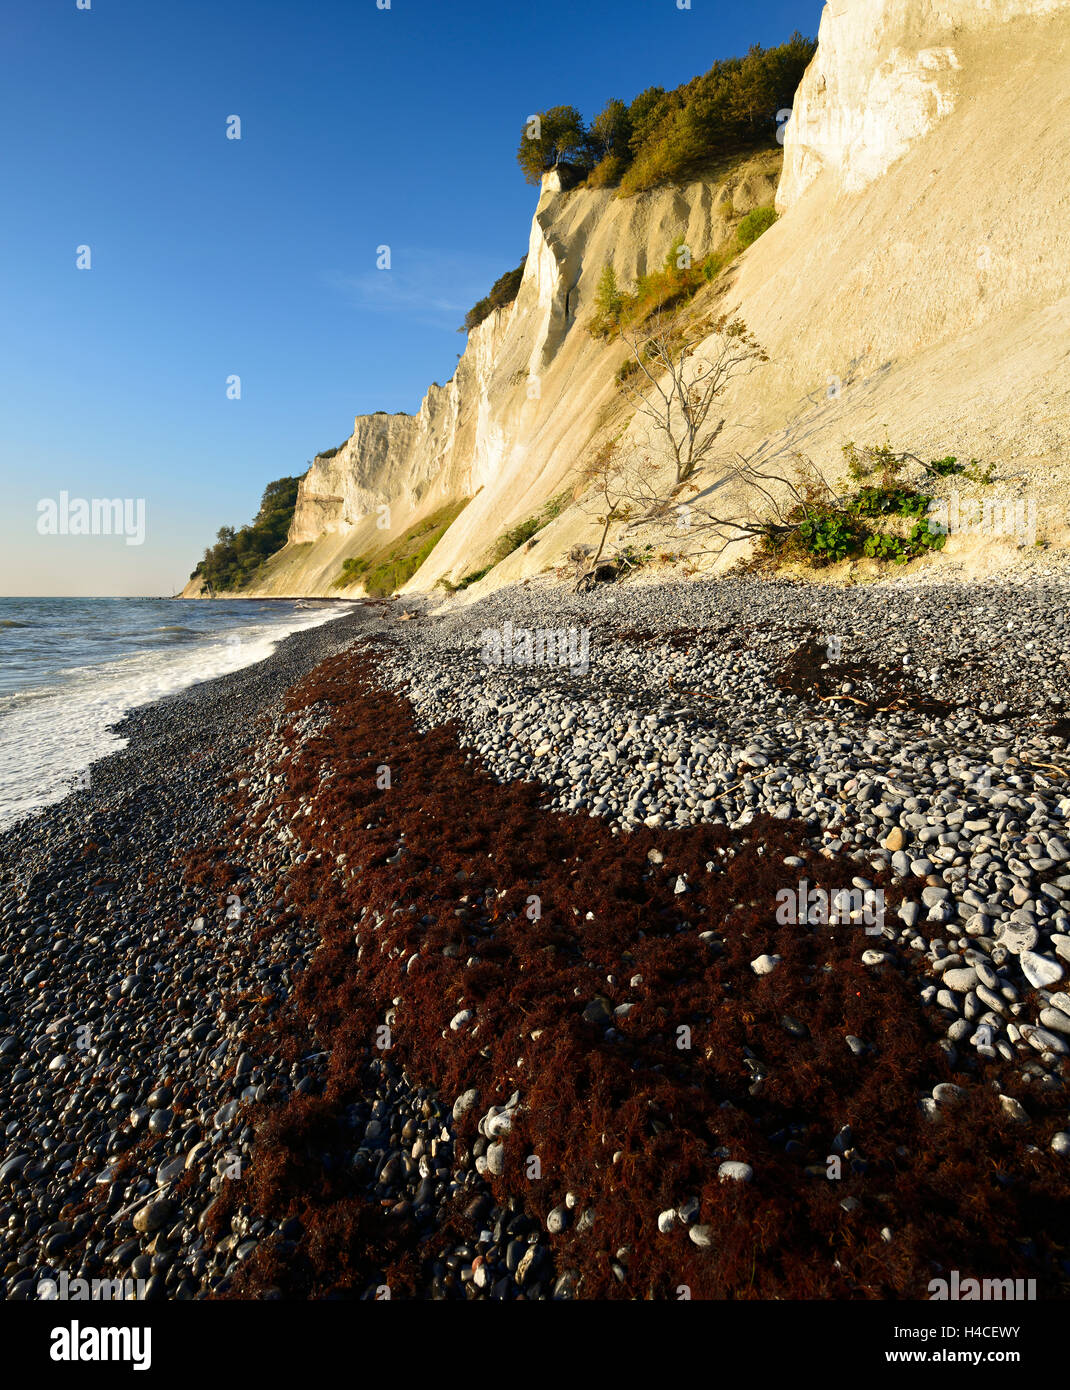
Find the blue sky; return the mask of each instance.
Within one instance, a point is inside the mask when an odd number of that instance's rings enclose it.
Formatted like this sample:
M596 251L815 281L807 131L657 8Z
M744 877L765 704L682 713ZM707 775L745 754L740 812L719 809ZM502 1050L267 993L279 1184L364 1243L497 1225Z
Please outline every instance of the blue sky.
M428 383L450 378L465 340L456 330L469 306L524 255L536 194L516 168L515 153L525 116L553 104L574 103L590 118L613 95L628 100L648 85L676 86L720 58L784 41L794 29L816 35L822 6L813 0L773 0L757 8L698 0L682 11L675 0L542 0L532 6L489 0L333 0L89 0L0 0L0 180L0 594L166 594L180 587L220 525L251 520L266 482L303 471L314 454L346 439L356 413L417 409ZM63 491L73 498L144 498L146 541L37 534L38 503ZM391 247L391 271L376 270L378 246ZM231 115L241 117L241 141L225 138ZM229 376L241 377L241 400L226 399ZM91 269L75 268L79 246L90 247Z

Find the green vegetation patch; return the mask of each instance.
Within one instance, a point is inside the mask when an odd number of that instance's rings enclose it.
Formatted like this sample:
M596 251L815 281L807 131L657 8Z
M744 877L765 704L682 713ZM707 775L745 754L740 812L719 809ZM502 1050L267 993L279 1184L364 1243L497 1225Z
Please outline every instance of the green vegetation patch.
M437 583L449 593L458 592L477 582L528 541L562 512L571 500L571 489L566 489L548 500L540 510L501 535L495 543L490 562L478 569L467 574L456 584L443 577Z
M618 329L639 326L655 313L680 307L690 301L702 286L716 279L717 275L778 219L772 205L754 210L739 221L734 238L719 250L696 260L682 239L675 241L666 254L661 268L641 276L630 290L622 289L611 264L603 268L595 293L595 312L589 325L592 335L598 338L609 336ZM618 371L618 384L639 369L635 362Z
M900 564L906 563L927 552L942 549L946 542L946 534L926 518L918 519L906 535L872 528L859 518L848 503L847 507L809 503L801 504L788 513L786 527L771 528L762 538L762 551L780 562L795 560L818 567L853 558L865 557Z
M702 264L693 264L690 253L682 240L678 240L668 249L661 268L641 276L630 290L622 289L611 264L603 268L596 290L594 315L589 326L593 337L607 337L618 329L638 326L654 313L680 306L690 300L706 281ZM619 379L623 381L638 368L630 366Z
M994 466L981 467L977 459L963 465L953 456L927 462L909 452L897 452L888 444L858 448L852 441L843 448L849 476L861 486L842 498L833 497L826 486L815 481L799 489L799 500L780 523L769 523L760 537L760 554L778 563L793 560L818 567L851 558L863 557L900 565L946 546L946 529L928 519L934 499L927 490L902 477L908 466L920 468L920 482L960 475L984 486L993 480ZM891 522L891 528L872 524L877 521ZM913 522L907 530L903 522Z
M332 587L345 588L360 580L368 595L376 597L388 596L404 585L422 565L443 535L470 500L466 498L449 504L408 529L394 542L367 556L352 557L343 562L342 571Z
M560 514L570 500L571 490L565 490L549 500L541 509L504 533L495 544L492 563L486 569L492 568L518 549Z
M358 557L350 557L343 561L342 570L339 577L334 583L333 587L340 588L348 587L357 582L367 571L371 565L371 559L359 555Z
M746 249L777 221L777 214L772 204L754 209L743 217L737 227L737 243L740 249Z
M191 579L200 576L212 592L236 592L250 585L264 561L279 550L285 543L295 509L300 477L286 477L270 483L264 491L257 516L252 523L237 530L229 526L220 527L215 546L209 547L191 575Z
M667 182L680 182L696 176L724 157L772 145L777 137L776 112L791 108L799 82L816 50L816 41L795 32L787 43L768 49L753 45L745 56L716 61L707 72L670 91L654 85L628 103L614 97L587 126L576 106L554 106L525 121L516 157L528 182L538 183L544 173L560 161L588 170L588 187L618 186L624 197Z
M956 457L951 455L927 462L909 452L896 452L888 442L882 445L858 447L852 441L842 448L849 475L861 483L877 477L881 488L887 491L896 487L903 471L910 465L920 468L925 479L933 479L960 476L981 485L988 485L994 477L994 465L981 466L979 459L972 459L969 464L960 463Z
M470 332L488 317L494 310L505 306L514 301L518 294L526 262L526 254L516 268L504 274L495 282L487 296L479 300L467 313L461 331Z

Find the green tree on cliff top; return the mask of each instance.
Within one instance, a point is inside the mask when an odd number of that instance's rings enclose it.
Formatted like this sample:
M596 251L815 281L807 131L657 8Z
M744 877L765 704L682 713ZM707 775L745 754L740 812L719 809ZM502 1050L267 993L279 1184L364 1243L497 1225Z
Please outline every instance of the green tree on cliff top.
M590 162L587 133L581 113L573 106L556 106L530 116L525 123L517 153L517 160L528 182L536 185L547 170L562 161L586 164Z

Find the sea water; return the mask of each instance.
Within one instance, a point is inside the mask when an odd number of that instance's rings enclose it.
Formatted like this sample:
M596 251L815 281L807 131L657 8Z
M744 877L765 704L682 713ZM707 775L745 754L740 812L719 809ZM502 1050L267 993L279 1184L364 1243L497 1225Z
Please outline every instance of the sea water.
M311 600L294 601L37 598L0 598L0 828L82 786L91 762L125 745L110 729L127 711L265 658L287 633L321 624L349 610L349 605Z

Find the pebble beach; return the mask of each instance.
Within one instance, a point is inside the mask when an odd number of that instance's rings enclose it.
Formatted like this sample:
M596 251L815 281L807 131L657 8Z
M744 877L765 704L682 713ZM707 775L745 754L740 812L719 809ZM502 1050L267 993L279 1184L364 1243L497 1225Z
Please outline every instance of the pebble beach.
M130 1279L147 1300L237 1299L919 1298L954 1269L980 1277L1036 1279L1040 1298L1066 1295L1070 1274L1063 1208L1070 1149L1070 680L1070 588L1063 577L1028 574L1017 583L837 588L746 578L572 593L538 580L466 605L404 598L372 604L285 639L270 658L131 713L119 730L128 746L93 766L90 786L0 834L0 1294L32 1300L56 1280Z

